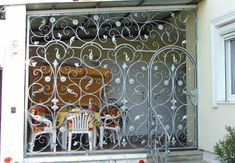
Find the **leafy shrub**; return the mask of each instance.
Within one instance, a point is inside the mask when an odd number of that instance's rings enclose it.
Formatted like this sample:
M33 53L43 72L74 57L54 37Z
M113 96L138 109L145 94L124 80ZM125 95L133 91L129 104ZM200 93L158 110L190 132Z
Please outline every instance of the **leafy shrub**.
M231 126L226 126L226 131L228 132L225 136L224 138L219 140L214 147L215 153L219 156L221 160L227 163L235 163L235 128L229 127Z

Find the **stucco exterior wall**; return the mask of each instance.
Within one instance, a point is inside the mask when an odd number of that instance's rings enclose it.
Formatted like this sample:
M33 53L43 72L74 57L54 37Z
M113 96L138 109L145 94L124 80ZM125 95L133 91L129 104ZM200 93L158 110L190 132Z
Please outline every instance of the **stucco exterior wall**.
M211 21L217 18L225 15L231 12L235 11L235 0L205 0L198 4L198 77L199 99L199 105L198 110L199 116L198 120L199 124L199 148L204 150L213 152L213 148L218 139L222 138L226 132L225 131L225 126L228 125L235 126L235 105L231 104L219 104L217 108L213 108L212 89L212 65L211 36L210 29Z
M0 63L3 69L2 97L1 130L1 158L0 162L4 162L5 157L11 157L15 161L22 162L23 158L24 128L24 79L25 45L25 32L26 10L24 5L22 6L10 6L6 7L6 20L1 20L0 25L1 36L0 39L1 44L0 49ZM11 107L16 107L16 113L11 113ZM14 50L13 45L15 48Z

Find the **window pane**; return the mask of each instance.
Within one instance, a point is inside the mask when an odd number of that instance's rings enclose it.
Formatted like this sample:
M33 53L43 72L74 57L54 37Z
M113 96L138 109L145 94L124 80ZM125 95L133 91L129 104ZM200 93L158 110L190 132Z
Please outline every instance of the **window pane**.
M231 40L231 93L234 94L235 94L235 39L233 40Z

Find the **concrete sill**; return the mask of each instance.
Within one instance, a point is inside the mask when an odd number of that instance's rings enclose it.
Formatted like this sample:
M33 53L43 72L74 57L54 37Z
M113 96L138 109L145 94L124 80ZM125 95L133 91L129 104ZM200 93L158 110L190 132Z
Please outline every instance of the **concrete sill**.
M24 163L48 163L51 162L49 163L57 162L55 163L73 162L98 162L114 160L134 160L139 161L137 160L142 160L146 161L147 159L148 154L146 153L134 153L132 154L109 154L91 155L85 155L79 156L81 155L76 155L72 156L72 155L50 156L39 156L30 158L26 158L24 159Z

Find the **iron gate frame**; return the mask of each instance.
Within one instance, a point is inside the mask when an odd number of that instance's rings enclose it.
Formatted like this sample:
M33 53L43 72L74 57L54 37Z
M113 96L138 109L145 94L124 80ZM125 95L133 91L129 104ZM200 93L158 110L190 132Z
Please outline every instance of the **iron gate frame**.
M89 14L99 14L106 13L104 14L111 13L122 13L126 12L126 8L108 9L90 9L89 10L85 9L80 11L74 10L69 10L63 11L65 10L53 11L43 11L43 13L40 11L35 11L26 13L29 17L32 16L57 16L61 15L66 16L73 14L79 15L80 14L84 15ZM156 12L163 11L176 11L174 10L181 11L193 10L197 7L193 5L189 6L170 6L150 7L140 7L133 8L132 7L131 12L144 12L148 10L148 12L152 11ZM29 58L29 33L28 31L27 38L27 51L26 58ZM196 143L194 147L189 147L188 149L193 149L197 148L197 142L198 144L197 135L197 127L195 126L196 137L195 142L196 140ZM196 83L195 81L195 86L197 89L197 68L195 73L195 77ZM197 126L197 107L196 105L195 115L196 113L195 123ZM159 53L163 49L158 49L154 54ZM26 74L26 85L28 85L28 77ZM148 109L152 109L151 102L149 101L149 102L150 105ZM151 97L151 94L149 90L149 94L148 101ZM27 118L25 118L25 124L27 127ZM197 66L196 60L194 61L195 67ZM28 74L28 66L26 66L26 71ZM25 131L25 138L27 137L27 131ZM148 88L149 86L151 82L152 81L148 82ZM115 150L110 150L112 151L111 153L117 151ZM28 101L26 97L26 102L28 105ZM25 149L25 153L27 153L27 149ZM123 150L116 150L120 152ZM27 111L27 105L26 106L26 113ZM28 30L29 28L29 22L28 24ZM27 142L27 139L24 141ZM147 76L150 78L151 74L150 76ZM96 152L98 151L94 151L94 153ZM189 54L188 52L185 53ZM152 148L152 149L157 150L153 148ZM130 10L129 7L128 10ZM187 149L187 147L186 148L183 149ZM196 27L196 22L195 25ZM170 148L173 149L175 148ZM83 152L86 153L88 152ZM196 59L196 55L195 58Z

